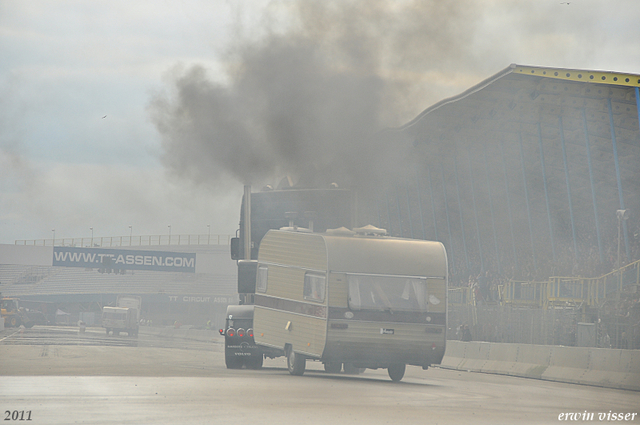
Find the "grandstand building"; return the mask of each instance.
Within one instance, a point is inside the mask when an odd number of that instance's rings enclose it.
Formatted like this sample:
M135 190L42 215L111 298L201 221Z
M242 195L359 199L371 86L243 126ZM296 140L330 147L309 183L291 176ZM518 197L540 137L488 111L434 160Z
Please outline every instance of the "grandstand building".
M440 101L394 132L412 142L411 157L415 163L406 165L406 175L390 184L390 189L370 207L369 221L397 236L438 240L445 244L450 260L450 274L454 283L465 285L469 278L488 271L495 276L532 280L558 276L594 277L604 275L615 268L640 259L640 75L615 72L538 67L513 64L457 96Z
M16 241L16 245L0 245L0 290L3 296L17 297L27 307L43 311L49 323L75 323L81 318L90 325L98 324L102 306L115 305L117 295L139 295L142 299L142 319L160 325L171 325L177 322L185 325L204 326L210 320L215 327L224 322L225 306L238 303L236 287L237 274L235 262L229 258L229 237L205 236L198 239L174 235L171 239L153 238L103 238L70 240Z

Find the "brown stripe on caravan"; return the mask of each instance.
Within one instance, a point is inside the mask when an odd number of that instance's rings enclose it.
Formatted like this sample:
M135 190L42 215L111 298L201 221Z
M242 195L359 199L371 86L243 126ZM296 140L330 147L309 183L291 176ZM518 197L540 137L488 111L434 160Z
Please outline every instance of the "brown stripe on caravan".
M424 312L420 313L414 312L382 310L377 311L371 310L351 310L347 308L329 307L329 319L345 319L345 313L350 312L352 316L349 320L377 322L417 323L433 325L446 325L446 313L434 313Z
M276 310L288 312L326 319L327 317L327 306L315 304L273 297L267 295L255 294L255 305L258 306Z

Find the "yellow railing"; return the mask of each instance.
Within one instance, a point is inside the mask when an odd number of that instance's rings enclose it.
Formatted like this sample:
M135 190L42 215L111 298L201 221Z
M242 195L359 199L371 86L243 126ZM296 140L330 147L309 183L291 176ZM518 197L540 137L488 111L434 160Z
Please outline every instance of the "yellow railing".
M640 261L636 261L620 269L597 278L565 277L551 277L549 281L535 282L509 281L501 288L501 298L504 303L516 305L526 305L546 308L550 305L556 305L564 303L580 304L584 303L589 306L597 306L606 300L615 298L627 287L633 285L640 285Z
M501 301L505 303L516 305L535 307L543 307L545 302L545 296L549 282L537 282L515 281L509 281L500 287Z
M640 285L640 260L597 278L565 277L551 277L548 281L532 282L511 280L498 287L499 301L504 304L542 308L547 308L554 305L567 304L594 306L599 306L606 300L614 299L626 288L633 285ZM471 305L475 304L473 288L469 287L461 287L449 289L449 303L453 305Z
M598 278L552 277L547 290L547 297L548 301L553 303L562 302L585 302L591 306L596 306L600 304L604 301L616 297L627 287L634 285L640 285L640 260L639 260Z
M458 305L474 304L472 288L468 287L457 287L455 288L450 288L448 292L448 300L449 304Z

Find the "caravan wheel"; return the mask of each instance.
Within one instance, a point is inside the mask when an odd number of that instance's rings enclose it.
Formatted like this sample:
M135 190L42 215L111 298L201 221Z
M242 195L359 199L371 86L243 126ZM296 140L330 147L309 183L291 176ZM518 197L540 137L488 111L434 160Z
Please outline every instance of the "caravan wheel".
M305 370L306 364L306 360L305 355L297 354L291 349L288 354L287 359L288 370L291 375L299 376L303 375Z
M324 368L327 373L340 373L342 369L342 362L330 361L325 363L324 364Z
M403 377L406 369L406 365L404 364L395 364L388 367L388 373L392 381L396 382L400 381Z
M355 375L363 373L365 370L365 368L360 368L356 367L351 363L344 363L344 372L347 374L351 374Z

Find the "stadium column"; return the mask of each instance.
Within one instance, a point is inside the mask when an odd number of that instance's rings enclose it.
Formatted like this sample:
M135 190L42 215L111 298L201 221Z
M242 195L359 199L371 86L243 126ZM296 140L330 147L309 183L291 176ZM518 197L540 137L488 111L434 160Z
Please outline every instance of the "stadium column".
M432 209L432 213L434 225L434 228L435 240L439 240L437 223L436 208L435 204L433 188L431 175L430 168L427 168L428 178L429 187L430 193L430 197Z
M396 204L398 215L398 220L400 232L399 235L400 237L404 237L401 216L400 204L399 191L396 186Z
M498 247L496 228L495 224L494 211L491 188L491 182L489 177L489 173L487 152L487 148L485 143L484 150L484 161L485 175L487 183L488 196L489 202L491 219L493 235L496 260L497 271L500 272L502 271L500 261L500 255Z
M478 217L478 210L476 204L474 180L471 156L468 151L469 168L471 188L473 206L474 214L476 229L476 234L481 265L481 271L485 272L484 258L482 249L480 233Z
M637 109L638 115L638 119L639 129L640 131L640 91L639 87L635 87L635 93Z
M416 189L418 197L418 203L420 220L422 231L422 239L426 241L426 235L423 216L422 205L421 195L420 180L419 170L416 168Z
M593 176L592 161L590 151L590 146L586 113L586 109L582 109L583 124L584 130L589 173L592 196L592 200L594 212L596 233L599 252L599 257L601 262L604 262L604 254L601 241L598 213L597 207L595 186Z
M609 117L614 160L617 182L620 206L621 211L625 209L623 195L619 163L618 157L617 144L615 132L615 128L612 109L612 103L610 98L607 99ZM622 220L623 229L624 235L625 249L627 261L630 259L630 250L628 238L628 234L626 220Z
M556 258L555 245L551 213L549 197L548 191L546 171L544 159L544 153L540 123L537 123L538 135L540 150L541 167L543 180L543 185L544 189L548 221L552 252L553 261L555 262Z
M559 134L560 134L563 159L567 189L569 210L571 225L573 242L574 252L574 256L577 261L578 256L576 235L575 226L572 203L570 185L568 162L567 158L566 147L563 126L562 116L560 115L558 116L559 122Z
M513 225L513 220L509 187L509 181L507 172L506 161L506 156L504 148L504 140L501 139L501 145L502 161L504 177L506 193L508 214L509 218L509 222L511 238L513 250L514 260L514 264L517 270L518 268L518 261Z
M525 197L525 201L527 212L529 228L531 246L532 252L532 256L534 268L537 272L537 265L535 251L533 235L531 215L529 201L527 183L525 167L525 162L523 144L522 135L519 131L520 152L522 167L523 184Z
M410 198L409 182L407 178L406 187L407 202L408 214L408 218L410 230L410 236L413 240L414 237L413 226L413 221L411 212L410 199Z
M455 270L455 255L453 255L453 240L450 221L448 203L447 198L446 181L444 171L444 166L442 162L441 163L442 183L443 187L443 191L445 210L445 214L447 219L447 223L449 239L449 245L448 250L451 250L451 255L447 257L451 259L451 264L452 270Z
M457 151L453 154L454 164L454 169L456 188L457 200L458 204L461 227L461 231L464 251L466 264L468 270L471 268L467 249L465 230L463 215L463 207L461 203L459 184L459 180L457 162Z
M391 211L388 193L388 190L386 190L385 193L385 198L387 207L388 221L388 234L390 235L394 234L392 232L392 226L391 219L392 221L391 215Z

